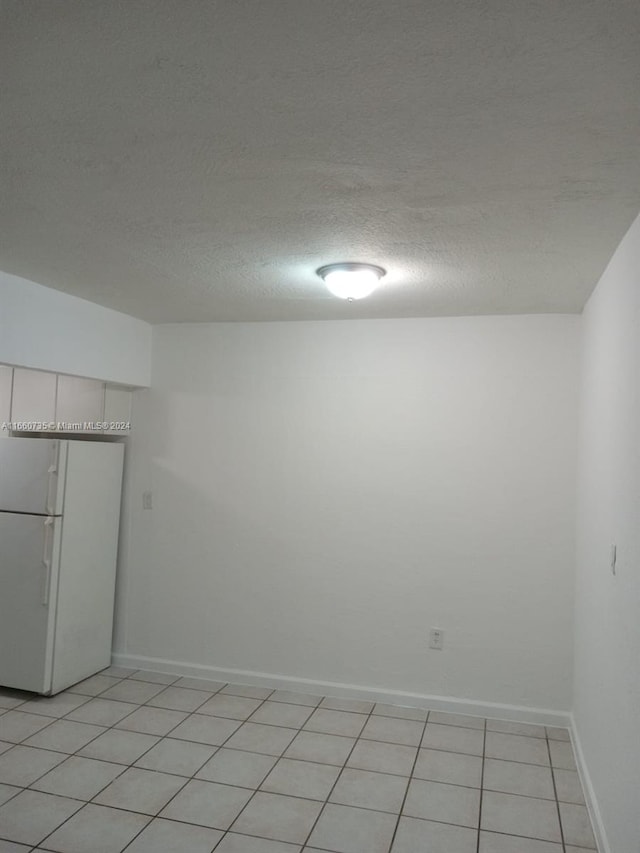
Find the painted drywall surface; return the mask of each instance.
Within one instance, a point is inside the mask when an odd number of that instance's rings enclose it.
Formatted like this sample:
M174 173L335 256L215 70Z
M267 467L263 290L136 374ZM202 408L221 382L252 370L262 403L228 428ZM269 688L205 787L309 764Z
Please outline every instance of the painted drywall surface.
M146 322L0 271L0 363L98 379L133 386L148 386L150 381L151 347L151 327Z
M640 540L640 222L638 218L622 242L585 309L583 321L584 345L579 452L574 719L612 853L631 853L638 850L640 832ZM617 545L616 576L610 569L611 545Z
M135 394L130 480L132 517L129 543L120 583L117 652L357 685L568 710L571 681L577 391L579 317L552 316L273 324L176 325L155 327L152 389ZM428 651L429 626L445 630L445 650ZM153 490L153 511L142 511L142 491Z

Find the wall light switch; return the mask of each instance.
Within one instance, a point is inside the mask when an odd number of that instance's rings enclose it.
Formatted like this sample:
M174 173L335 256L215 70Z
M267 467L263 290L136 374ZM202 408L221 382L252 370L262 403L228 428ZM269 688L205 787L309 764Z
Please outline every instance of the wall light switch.
M142 496L143 510L152 510L152 491L145 491Z

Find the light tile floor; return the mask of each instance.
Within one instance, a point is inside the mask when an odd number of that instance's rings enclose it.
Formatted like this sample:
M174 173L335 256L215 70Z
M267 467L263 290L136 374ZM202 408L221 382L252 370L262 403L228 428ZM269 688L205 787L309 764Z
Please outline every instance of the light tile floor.
M52 699L0 689L0 853L26 853L33 850L60 853L272 853L298 853L315 850L348 853L582 853L596 849L567 730L240 685L111 667Z

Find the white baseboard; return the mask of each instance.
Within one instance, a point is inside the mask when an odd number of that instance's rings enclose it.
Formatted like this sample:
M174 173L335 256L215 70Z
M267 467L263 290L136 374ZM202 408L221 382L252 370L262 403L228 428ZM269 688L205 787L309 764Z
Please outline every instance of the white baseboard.
M611 853L611 848L608 842L605 828L584 754L574 716L570 713L570 734L576 761L578 773L581 781L587 807L590 817L595 838L599 853Z
M569 727L571 721L569 712L498 703L484 702L445 696L438 696L350 684L314 680L267 673L230 669L143 656L114 653L112 657L113 664L120 666L212 680L268 687L342 698L360 699L409 707L413 707L543 725Z

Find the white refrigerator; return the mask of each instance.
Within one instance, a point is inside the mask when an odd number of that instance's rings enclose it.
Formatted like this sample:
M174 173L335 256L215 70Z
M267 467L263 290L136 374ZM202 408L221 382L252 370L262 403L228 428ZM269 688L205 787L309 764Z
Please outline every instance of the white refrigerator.
M13 437L0 439L0 686L52 695L104 668L110 664L124 445L114 442Z

